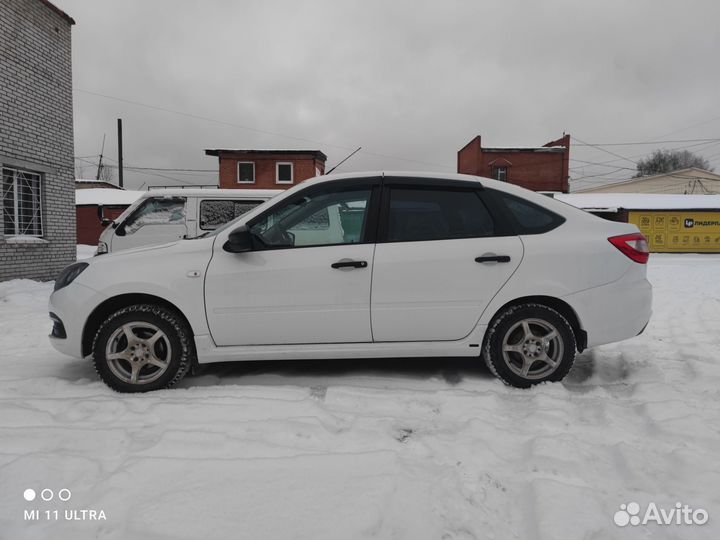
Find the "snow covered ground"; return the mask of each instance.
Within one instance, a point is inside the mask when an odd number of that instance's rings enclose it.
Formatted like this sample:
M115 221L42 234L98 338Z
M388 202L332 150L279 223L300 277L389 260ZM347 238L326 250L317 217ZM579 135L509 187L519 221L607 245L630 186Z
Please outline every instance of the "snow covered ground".
M449 538L543 539L560 538L718 538L720 525L720 256L652 255L648 273L655 287L654 317L645 333L636 339L582 353L566 381L523 391L503 386L478 362L457 359L267 363L212 366L202 375L186 378L178 389L142 395L117 395L98 381L89 363L64 357L49 347L46 303L53 284L20 280L0 283L0 539L285 539L406 538L411 540ZM703 526L657 525L617 527L612 519L620 504L633 501L671 509L677 501L709 511L710 521ZM65 521L64 509L105 511L105 521ZM42 502L40 491L70 489L71 500ZM24 510L41 509L40 520L24 520ZM22 493L30 487L39 494L35 501L26 503Z

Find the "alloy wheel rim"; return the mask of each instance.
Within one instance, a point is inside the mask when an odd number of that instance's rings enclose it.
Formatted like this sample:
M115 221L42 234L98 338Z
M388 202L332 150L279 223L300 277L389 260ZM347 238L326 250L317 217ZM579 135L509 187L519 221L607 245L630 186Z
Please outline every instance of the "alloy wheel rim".
M168 369L172 355L172 349L167 335L156 326L146 322L131 322L124 324L113 332L106 345L105 354L107 364L112 373L125 383L141 385L152 383L162 376Z
M502 356L506 365L514 374L529 380L535 380L544 378L555 372L560 364L564 351L563 341L556 327L547 321L534 318L527 318L516 323L505 333L502 344Z

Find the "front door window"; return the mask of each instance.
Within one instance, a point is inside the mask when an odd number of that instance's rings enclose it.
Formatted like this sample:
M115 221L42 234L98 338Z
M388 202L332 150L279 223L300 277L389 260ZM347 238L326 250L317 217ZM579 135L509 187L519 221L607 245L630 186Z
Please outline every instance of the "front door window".
M285 204L280 205L251 226L251 231L263 248L272 249L294 248L329 245L355 244L361 242L364 236L371 190L365 188L331 192L322 191L292 199Z

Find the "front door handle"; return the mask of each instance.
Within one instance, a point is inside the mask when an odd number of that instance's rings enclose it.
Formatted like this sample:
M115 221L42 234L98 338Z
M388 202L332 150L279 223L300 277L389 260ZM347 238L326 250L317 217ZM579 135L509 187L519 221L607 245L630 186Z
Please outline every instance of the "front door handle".
M331 267L335 269L346 268L366 268L369 264L365 261L342 260L331 264Z
M505 263L510 262L511 259L510 256L504 255L496 255L488 254L475 258L475 262L481 263L496 262L501 263Z

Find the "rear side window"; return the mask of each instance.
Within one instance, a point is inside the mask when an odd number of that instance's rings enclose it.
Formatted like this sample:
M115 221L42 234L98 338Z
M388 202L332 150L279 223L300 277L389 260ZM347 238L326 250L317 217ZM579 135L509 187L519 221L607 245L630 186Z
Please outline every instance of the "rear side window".
M496 192L496 194L502 201L509 212L514 222L517 234L539 234L547 232L557 227L565 221L562 217L536 204L521 198L502 192Z
M211 200L203 200L200 204L200 228L203 230L213 230L227 223L251 210L264 201Z
M387 233L387 242L422 241L483 237L494 235L494 226L491 216L476 192L471 190L416 189L398 187L390 189L390 198Z

